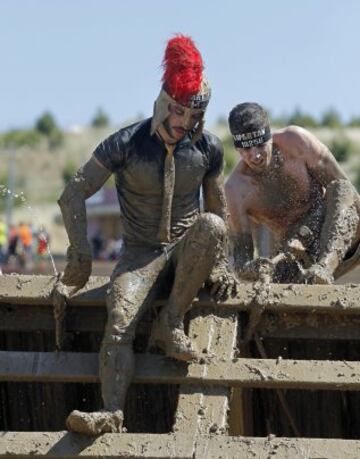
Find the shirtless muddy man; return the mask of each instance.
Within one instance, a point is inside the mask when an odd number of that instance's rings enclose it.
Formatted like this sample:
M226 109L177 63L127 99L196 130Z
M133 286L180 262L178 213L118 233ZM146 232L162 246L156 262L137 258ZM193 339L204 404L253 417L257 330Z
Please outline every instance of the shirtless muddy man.
M226 183L226 194L231 217L231 228L234 247L234 258L237 271L240 277L256 281L264 267L270 268L272 280L279 282L300 282L328 284L351 268L358 259L360 233L359 216L359 196L327 147L308 131L299 127L291 126L271 133L267 112L257 103L243 103L234 107L229 116L229 125L236 149L241 157L240 161ZM254 245L251 228L252 222L259 223L268 228L278 241L277 254L272 260L261 258L254 259Z

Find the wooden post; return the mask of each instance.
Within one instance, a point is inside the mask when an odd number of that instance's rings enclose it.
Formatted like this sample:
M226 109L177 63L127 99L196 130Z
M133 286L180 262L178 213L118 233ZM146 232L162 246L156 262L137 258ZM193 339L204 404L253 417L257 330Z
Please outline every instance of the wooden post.
M206 387L198 385L180 385L178 406L175 417L174 432L180 432L205 434L212 433L226 433L228 429L227 421L229 406L229 400L231 389L219 386L215 387ZM208 367L207 360L211 361L213 355L217 359L229 361L233 358L236 344L238 319L235 311L214 310L214 308L204 308L196 311L196 316L191 319L189 329L189 336L193 341L199 351L204 353L203 375L206 375Z

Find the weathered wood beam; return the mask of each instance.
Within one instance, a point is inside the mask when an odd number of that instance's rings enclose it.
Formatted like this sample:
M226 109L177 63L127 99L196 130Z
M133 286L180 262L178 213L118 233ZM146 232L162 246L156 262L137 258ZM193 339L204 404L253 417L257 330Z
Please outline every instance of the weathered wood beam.
M305 389L348 390L360 390L360 362L330 361L317 360L255 359L212 360L209 364L193 363L189 365L168 359L162 356L147 354L137 354L135 378L134 383L165 384L200 384L235 387ZM0 351L0 381L65 382L84 382L91 383L98 382L98 354L92 353L16 352Z
M323 340L338 340L336 341L360 340L360 317L347 315L343 316L335 315L296 313L292 314L284 313L277 314L271 313L264 313L257 328L258 333L264 338L273 338L289 340L300 339Z
M195 385L182 384L179 389L179 396L177 409L175 415L174 432L207 434L215 432L225 434L228 429L228 418L230 391L230 387ZM216 354L216 358L230 361L233 357L236 346L238 322L236 311L214 310L204 308L196 311L190 321L189 330L189 336L199 352L206 352L204 357ZM207 365L203 365L203 374L206 378Z
M266 438L228 437L213 436L209 438L199 438L195 448L195 459L206 458L206 459L225 458L229 459L250 458L260 458L293 459L324 458L331 459L346 458L350 459L359 456L359 448L360 444L359 440L310 439L306 438L274 438L270 439Z
M113 459L120 457L125 457L129 459L169 459L214 459L225 458L229 459L274 457L281 459L325 458L329 459L348 458L355 458L359 456L360 440L324 439L292 438L229 437L223 436L199 436L195 439L192 435L178 434L106 434L96 437L88 437L61 431L62 432L0 432L0 458L15 457L50 457L54 459L66 458L73 459L80 457L84 459L98 458Z
M115 458L140 459L166 459L170 458L179 459L193 459L194 443L192 436L180 435L132 434L106 434L96 437L92 437L66 432L0 432L0 458L17 457L30 457L70 458L98 458L111 459Z
M55 276L50 276L38 275L34 276L30 275L2 275L0 278L0 302L5 303L47 305L52 305L52 295L57 279ZM108 277L95 276L91 277L87 285L73 296L70 301L70 304L86 305L93 306L105 306L105 297L109 279Z
M53 311L51 307L29 304L14 304L0 303L0 331L25 331L29 332L42 331L54 331L55 325ZM106 310L103 308L96 308L89 306L75 307L77 306L69 306L66 311L65 320L65 330L71 332L103 332L105 327L106 317Z
M343 314L360 314L360 285L355 284L337 285L311 285L269 284L265 289L258 283L254 284L248 283L241 286L240 291L237 297L217 304L217 306L241 310L249 310L254 303L264 304L267 311L282 312L309 312ZM48 305L52 304L52 293L56 280L54 276L2 275L0 279L0 303L6 303ZM108 285L108 277L92 277L84 288L70 298L69 304L83 306L104 306L106 292ZM202 306L216 305L213 301L207 292L201 291L195 305Z
M265 338L292 339L337 340L343 341L348 340L360 340L360 317L346 315L293 313L282 313L264 312L257 328L259 334ZM52 308L42 305L0 303L0 331L25 331L29 332L46 331L54 331L55 326ZM65 318L65 332L103 332L106 320L106 308L89 306L68 306ZM148 330L151 325L148 320L143 319L137 327L137 334L147 334ZM231 310L215 307L210 309L221 318L224 314L231 315L237 313ZM190 331L190 335L193 339L196 334L201 342L198 332ZM199 342L200 349L206 347L203 343ZM208 329L208 324L204 324L204 329ZM196 320L201 323L201 318ZM209 338L206 333L205 339Z

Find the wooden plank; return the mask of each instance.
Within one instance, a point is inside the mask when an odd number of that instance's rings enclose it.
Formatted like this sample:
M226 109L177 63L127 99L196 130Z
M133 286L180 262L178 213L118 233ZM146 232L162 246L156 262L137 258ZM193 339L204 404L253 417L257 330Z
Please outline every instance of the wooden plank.
M346 314L360 314L360 285L356 284L336 285L306 285L284 284L268 284L265 294L260 284L247 283L241 285L240 291L237 297L217 304L211 299L207 292L200 292L199 298L193 303L197 306L207 306L211 305L239 310L250 310L254 302L264 304L267 311L282 312L296 312ZM56 280L54 276L3 275L0 279L0 303L52 305L52 292ZM92 277L84 288L70 298L69 305L105 307L105 297L108 286L108 277L96 277ZM157 303L162 304L163 300Z
M283 459L307 459L311 458L344 459L351 459L359 457L360 440L319 439L297 438L279 438L229 437L213 436L209 438L203 437L198 439L195 452L195 458L217 459L220 458L232 459L247 458L266 459L270 458Z
M230 391L229 387L210 387L195 385L182 385L179 389L179 397L177 410L175 416L174 431L188 433L192 432L201 434L214 433L226 433L228 429L227 417L228 416ZM199 351L204 352L206 356L216 355L216 359L232 360L236 346L237 332L237 312L214 310L215 315L208 309L196 310L196 315L190 320L189 335ZM207 366L203 365L203 376L206 377Z
M53 312L52 308L39 305L28 304L28 305L0 303L0 331L24 331L28 332L47 331L55 331L55 326ZM70 306L67 309L65 319L65 330L71 332L83 331L96 332L103 332L106 320L106 312L104 308L96 308L89 306L78 307Z
M261 336L268 338L294 339L343 340L360 340L360 317L318 314L294 313L270 313L264 312L258 326L258 331ZM0 331L24 331L31 332L43 330L48 331L54 331L53 308L42 305L0 303ZM65 318L65 330L69 332L84 331L103 333L106 320L106 313L105 308L88 306L68 306ZM146 334L151 324L145 317L137 327L137 334ZM223 308L211 309L219 317L232 316L233 312ZM195 330L190 332L194 341L200 339L200 334ZM206 317L197 319L196 326L200 327L202 320L207 321ZM198 345L201 350L207 346L200 340ZM211 330L211 326L204 322L203 328ZM199 307L193 310L199 315ZM191 327L195 327L193 319Z
M27 275L2 275L0 278L0 303L30 304L45 305L52 305L52 293L57 280L56 276L35 275L37 276ZM89 280L85 287L75 294L70 300L70 304L78 305L101 306L105 306L105 301L106 291L108 287L109 278L100 276L92 276Z
M290 340L299 339L324 340L338 340L336 341L360 340L360 318L347 315L339 317L338 315L313 314L299 313L292 314L284 313L277 314L271 313L264 313L259 324L257 329L259 334L264 338L273 338Z
M288 284L267 284L265 289L258 283L253 284L245 284L241 287L239 295L235 298L230 299L219 305L226 307L234 307L240 310L250 310L254 303L264 306L266 311L294 313L295 312L317 313L348 314L358 314L360 311L360 286L357 284L335 285L310 285Z
M125 457L129 459L216 459L261 458L276 457L276 459L301 459L308 458L347 459L359 457L360 440L324 439L292 438L267 438L211 436L199 436L195 441L192 435L178 434L106 434L96 437L90 437L62 432L0 432L0 458L15 457L50 457L54 459L66 458L70 459L80 457L84 459L98 458L113 459L120 457Z
M317 360L253 359L213 360L208 364L194 363L188 365L168 359L162 356L146 354L137 354L136 359L135 383L164 384L201 384L234 387L273 388L344 390L360 390L360 362L330 361ZM91 383L98 382L98 354L92 353L15 352L0 351L0 381L76 382L84 382Z
M184 435L136 434L105 434L96 437L92 437L66 432L0 432L0 458L17 457L32 457L71 458L106 458L111 459L120 457L130 459L194 459L194 442L192 437Z

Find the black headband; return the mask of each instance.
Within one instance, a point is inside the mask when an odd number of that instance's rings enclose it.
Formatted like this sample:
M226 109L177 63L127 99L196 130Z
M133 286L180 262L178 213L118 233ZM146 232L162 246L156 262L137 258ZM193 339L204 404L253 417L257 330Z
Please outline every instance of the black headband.
M194 109L206 109L207 106L209 102L211 95L211 91L209 87L209 90L204 92L200 93L194 95L189 98L188 107Z
M263 144L271 138L270 126L265 127L254 131L250 131L242 133L234 134L233 137L235 147L240 148L248 148Z

